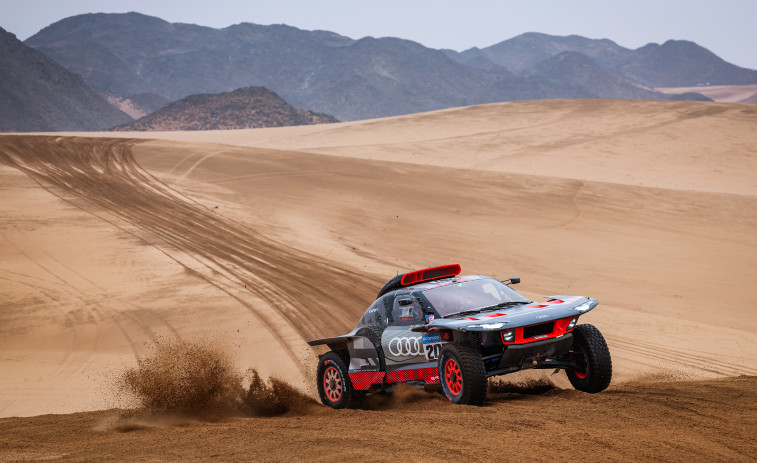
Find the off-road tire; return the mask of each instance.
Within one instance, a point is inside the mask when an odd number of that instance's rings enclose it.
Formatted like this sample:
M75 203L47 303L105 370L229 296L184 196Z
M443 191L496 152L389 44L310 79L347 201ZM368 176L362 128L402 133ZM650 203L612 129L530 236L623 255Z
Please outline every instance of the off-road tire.
M341 343L340 348L331 348L331 351L340 357L344 363L347 367L349 370L350 357L348 349L346 348L346 344L342 344Z
M337 352L330 351L320 356L317 372L317 385L320 399L323 404L332 408L338 409L347 408L353 408L359 405L363 397L362 391L356 391L352 386L348 373L348 365Z
M582 367L578 370L566 370L567 377L575 389L581 391L589 393L597 393L606 389L610 385L612 374L612 363L610 353L605 340L600 331L594 326L590 324L577 325L573 332L574 343L571 349L573 358L577 359Z
M385 359L381 341L382 336L384 329L384 327L376 325L367 325L356 332L356 336L362 336L368 338L373 344L376 350L379 359L380 371L386 371Z
M486 401L488 381L482 359L478 351L469 345L461 343L448 343L442 348L439 359L439 377L444 395L453 403L480 406Z

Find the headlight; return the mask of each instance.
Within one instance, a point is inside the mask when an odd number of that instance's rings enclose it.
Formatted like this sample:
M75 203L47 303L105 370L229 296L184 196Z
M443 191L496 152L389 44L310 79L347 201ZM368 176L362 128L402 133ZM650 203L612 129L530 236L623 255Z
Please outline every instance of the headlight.
M582 313L588 311L591 307L591 302L589 301L586 302L574 308L574 310L575 310Z
M574 317L569 323L569 324L567 327L566 331L569 331L573 329L577 323L578 317Z
M502 328L507 323L489 323L487 324L482 324L468 325L468 328L480 328L490 330L494 330Z
M501 334L503 342L509 343L510 342L514 342L515 331L511 330L510 331L506 331Z

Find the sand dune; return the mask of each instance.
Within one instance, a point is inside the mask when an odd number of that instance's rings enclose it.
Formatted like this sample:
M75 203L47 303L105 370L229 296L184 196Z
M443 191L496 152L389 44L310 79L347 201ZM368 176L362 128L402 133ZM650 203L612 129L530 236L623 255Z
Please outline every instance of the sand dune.
M756 103L755 96L757 96L757 84L749 85L723 85L715 86L683 87L657 88L656 90L669 94L680 94L690 92L694 92L702 94L718 102L737 103Z
M153 338L214 338L237 359L240 369L255 365L265 374L277 374L298 385L310 384L313 353L305 344L306 338L333 335L351 328L385 280L399 271L448 262L460 262L464 272L524 278L519 289L533 299L552 294L590 295L599 299L602 306L584 318L605 332L613 356L617 394L629 394L627 382L757 375L757 324L751 292L757 272L757 111L746 105L669 102L583 100L509 103L334 125L224 132L140 134L157 140L137 140L134 134L91 134L87 137L0 136L0 233L0 279L3 289L0 320L0 416L22 416L99 409L117 404L111 382L114 372L133 364Z
M345 330L344 310L329 304L329 291L317 281L306 277L312 272L333 282L327 288L352 301L372 289L359 275L348 274L335 263L323 264L319 257L292 250L228 219L156 181L133 161L130 141L13 138L2 146L3 163L29 176L21 179L16 171L2 171L22 191L44 189L48 195L28 197L4 194L4 210L11 219L4 232L4 276L10 297L4 301L4 364L7 395L1 413L39 413L43 411L71 411L83 407L101 407L104 397L90 397L96 382L81 384L94 372L116 373L120 353L139 354L145 341L161 336L180 337L210 328L203 336L218 337L236 345L240 352L256 352L255 365L293 381L309 376L305 341L327 330ZM308 324L300 323L310 310L325 312L327 307L335 317L313 317ZM71 385L72 398L62 394L57 382ZM30 390L19 382L22 377L38 386ZM27 216L29 211L49 217L41 220ZM114 337L122 342L111 346Z
M514 102L467 107L399 117L328 125L231 131L127 133L122 136L293 150L347 157L499 172L516 173L682 190L757 195L757 162L755 158L757 107L747 105L660 101L586 99Z

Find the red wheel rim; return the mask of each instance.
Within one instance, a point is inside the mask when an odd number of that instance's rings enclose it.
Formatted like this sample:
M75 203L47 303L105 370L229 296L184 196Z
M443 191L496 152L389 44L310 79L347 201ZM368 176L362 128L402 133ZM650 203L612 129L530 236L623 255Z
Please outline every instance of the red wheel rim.
M587 357L585 349L581 346L576 343L573 347L574 350L580 351L580 355L582 358L584 367L583 371L574 370L573 372L578 378L583 379L587 377L589 370L589 366ZM574 353L572 357L579 361L581 360Z
M343 381L342 376L338 369L333 366L330 366L325 370L323 378L325 395L331 402L337 402L341 397L343 390Z
M445 377L445 382L448 390L454 395L459 395L462 389L462 373L456 361L452 359L448 359L445 363L444 373Z

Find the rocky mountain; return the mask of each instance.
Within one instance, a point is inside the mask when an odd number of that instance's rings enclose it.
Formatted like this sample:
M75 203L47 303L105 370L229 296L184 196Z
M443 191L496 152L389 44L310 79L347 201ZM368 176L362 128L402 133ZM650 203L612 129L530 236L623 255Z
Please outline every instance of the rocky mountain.
M283 25L264 26L244 23L221 29L174 23L136 13L121 14L90 14L71 17L52 24L27 40L27 44L44 52L102 92L131 101L129 95L154 95L156 108L162 100L173 101L194 94L227 92L248 86L265 86L295 106L351 120L404 114L464 105L528 99L597 97L620 98L668 98L648 89L676 70L655 71L659 59L652 49L628 50L609 40L595 40L577 36L559 37L531 32L486 48L465 51L435 50L404 39L367 37L357 40L326 31L307 31ZM693 86L707 76L720 76L726 80L737 71L713 60L711 71L689 73ZM701 54L678 56L689 72L700 62ZM739 74L740 82L751 79L749 72ZM119 106L131 110L122 101Z
M532 32L523 34L482 49L472 48L464 51L459 54L458 60L466 62L486 60L516 73L527 71L537 64L552 57L564 52L577 52L587 56L601 66L608 69L615 69L632 54L631 50L622 47L607 39L597 40L574 35L568 36L553 36L546 34Z
M608 71L584 54L572 51L566 51L546 59L529 68L524 74L548 83L552 82L556 85L573 85L575 94L585 98L653 99L659 98L659 94L630 80Z
M25 45L12 34L0 28L0 131L7 132L52 131L81 131L102 129L131 120L129 116L115 108L96 92L87 85L81 77L69 71L38 51Z
M661 45L652 43L635 50L624 48L607 39L596 40L577 36L555 36L538 33L526 33L483 49L473 48L450 57L464 63L487 61L517 73L527 72L539 62L567 51L581 53L606 70L650 87L692 86L708 82L713 85L735 85L757 83L757 71L742 68L726 62L713 53L693 42L671 40Z
M295 106L332 114L343 120L385 116L464 105L532 97L518 79L505 69L483 70L460 64L439 51L427 48L410 41L390 38L354 40L326 31L305 31L283 25L263 26L245 23L219 29L183 24L172 24L160 19L134 13L122 14L93 14L71 17L53 24L27 40L28 44L48 54L100 90L119 95L153 93L173 101L195 93L224 92L253 85L270 88Z
M156 111L171 102L169 100L159 95L152 93L143 93L123 96L105 92L103 94L108 102L130 116L134 119L138 119Z
M668 95L670 100L691 101L698 101L711 102L716 101L700 93L690 92L683 92L685 93L672 94ZM743 101L743 103L749 103L749 101Z
M757 71L738 67L723 60L713 53L693 42L680 40L670 40L661 45L655 44L649 44L634 51L633 55L624 63L617 67L618 72L627 77L655 87L685 87L699 84L722 85L741 85L757 83Z
M273 92L263 87L246 87L228 93L192 95L170 104L159 110L135 121L117 127L112 130L119 131L150 131L238 129L320 124L338 122L338 120L328 115L301 110L293 107Z

